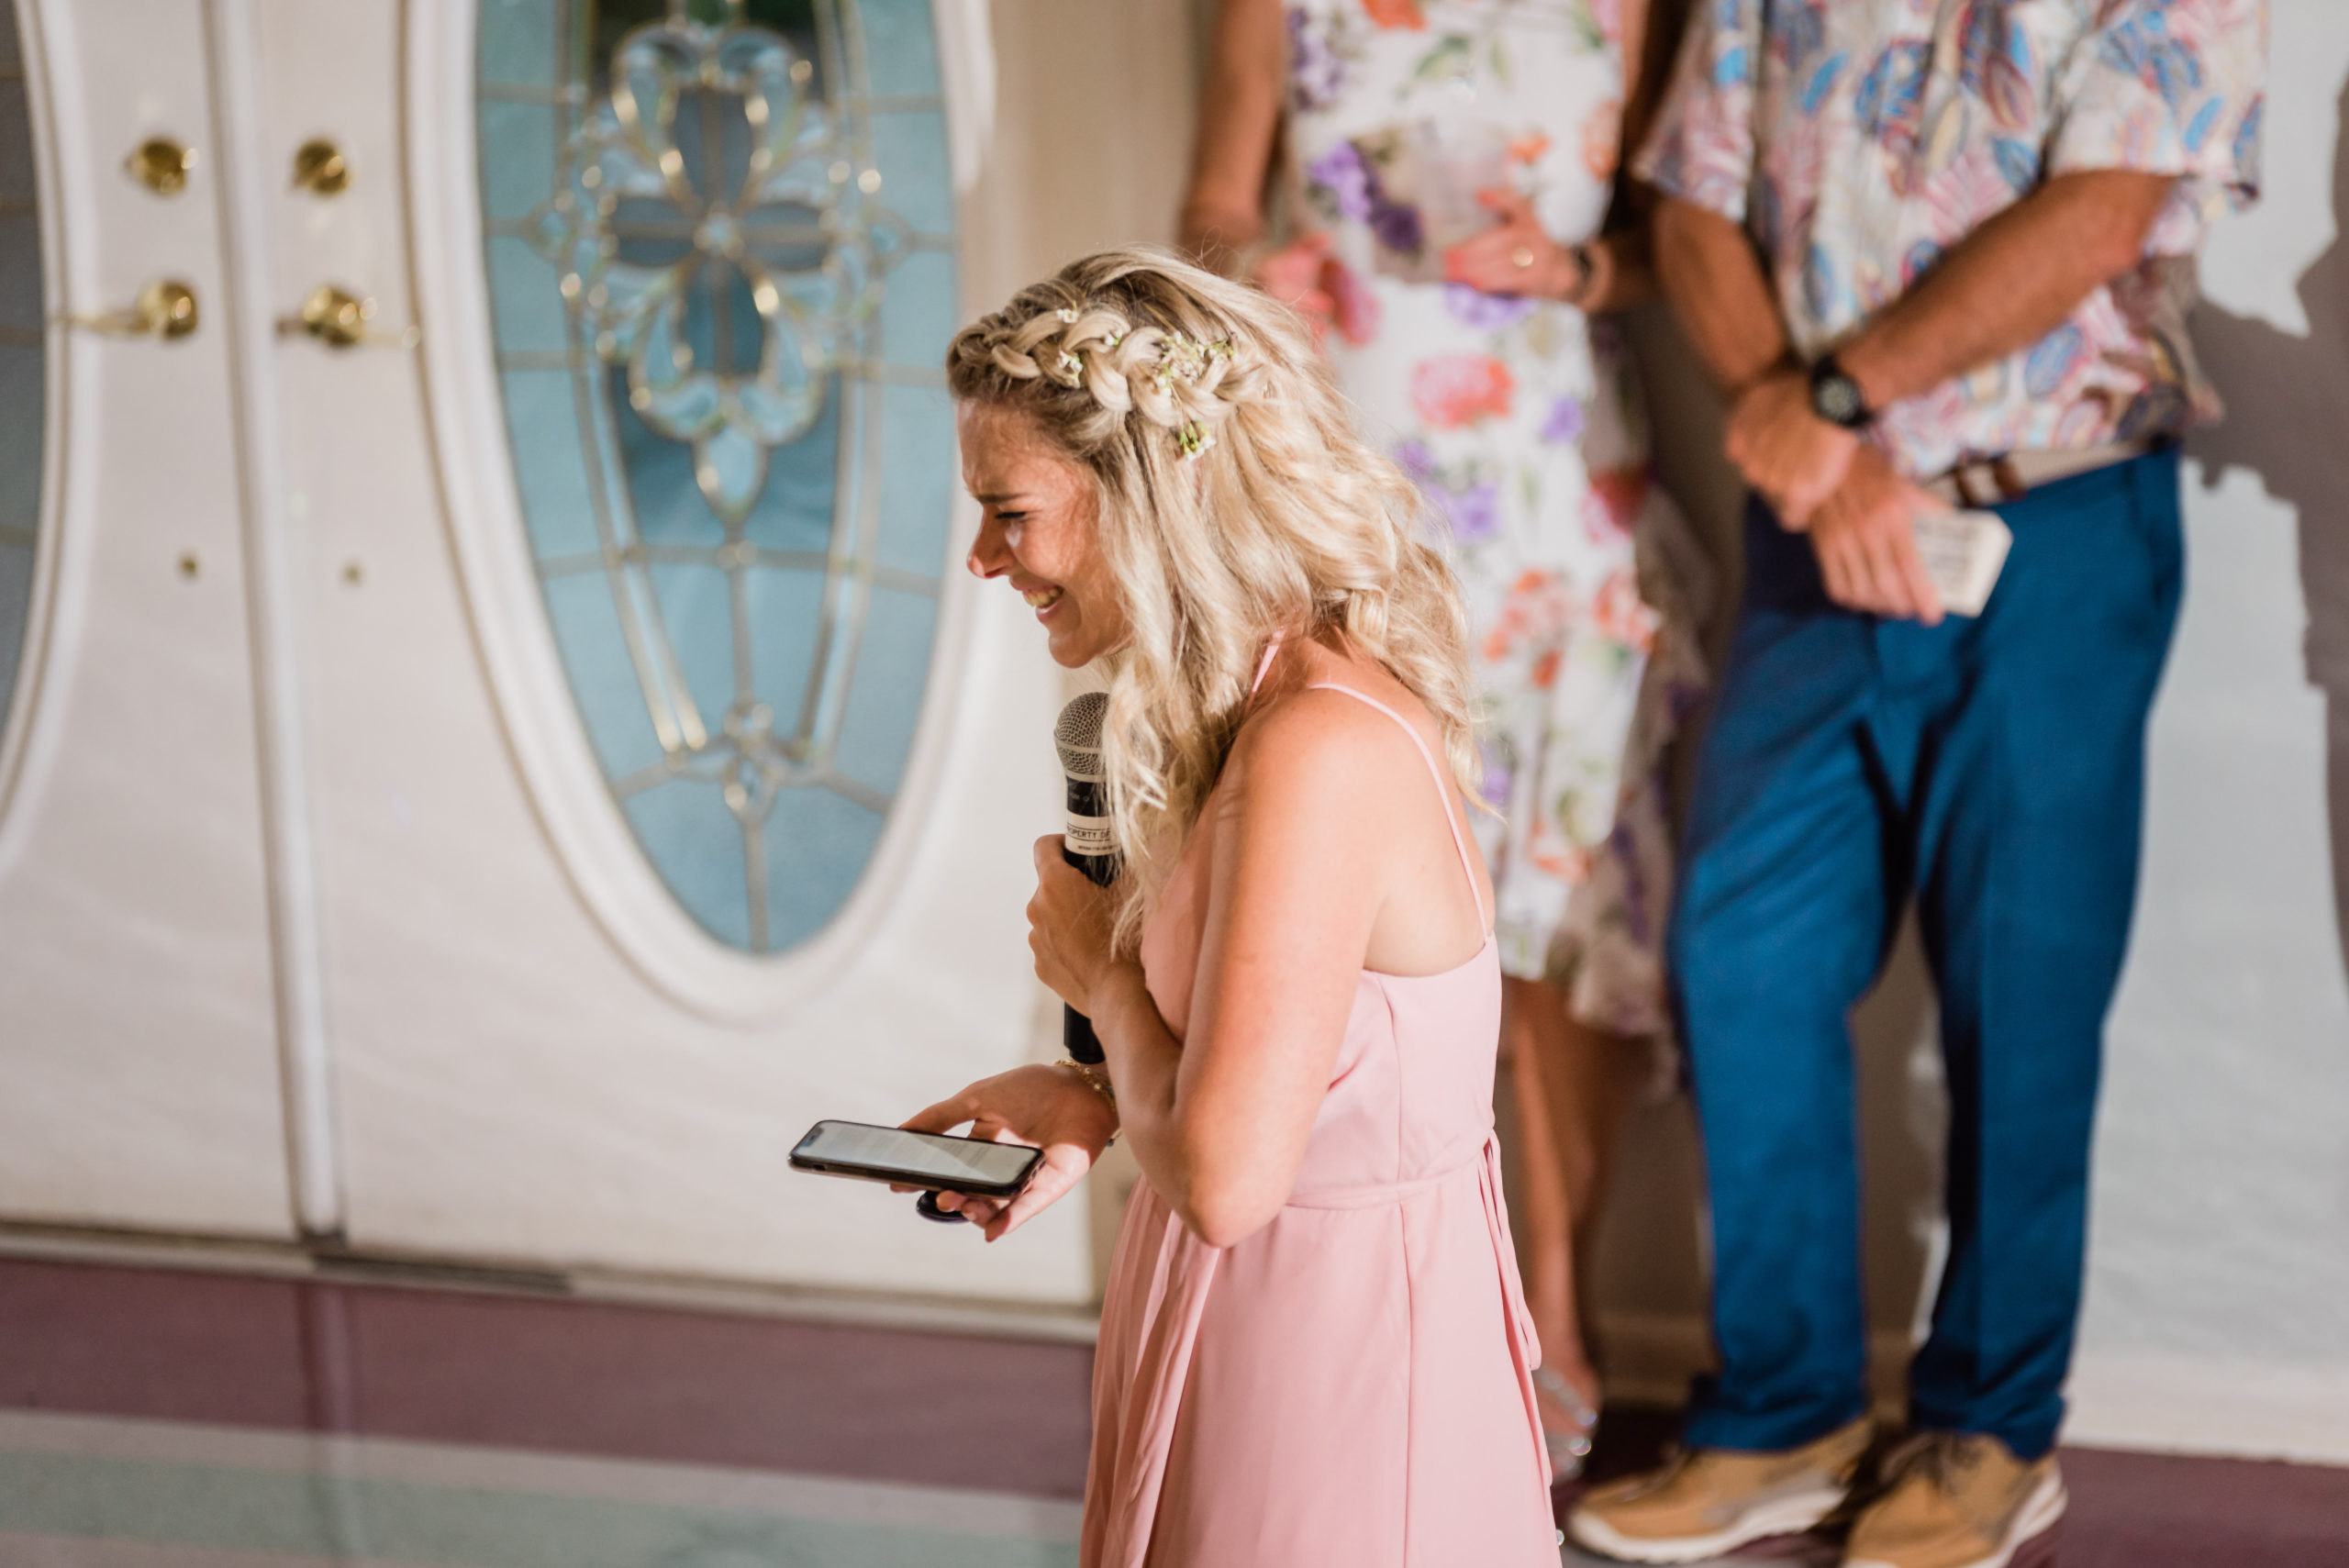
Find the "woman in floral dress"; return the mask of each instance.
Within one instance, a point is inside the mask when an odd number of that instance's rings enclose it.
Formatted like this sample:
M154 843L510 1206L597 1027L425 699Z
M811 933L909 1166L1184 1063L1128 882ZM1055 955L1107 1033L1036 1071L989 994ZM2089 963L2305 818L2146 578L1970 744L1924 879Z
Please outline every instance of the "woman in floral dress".
M1341 384L1375 436L1423 487L1468 595L1485 723L1486 854L1495 878L1531 1262L1528 1296L1547 1355L1538 1381L1557 1472L1578 1470L1599 1392L1579 1327L1575 1284L1616 1136L1668 1029L1659 955L1672 862L1660 754L1703 678L1691 619L1706 573L1680 518L1651 480L1641 397L1617 336L1601 317L1651 292L1644 232L1634 225L1604 234L1647 0L1221 0L1183 236L1190 250L1228 271L1244 270L1315 317ZM1264 248L1266 195L1279 191L1287 244Z

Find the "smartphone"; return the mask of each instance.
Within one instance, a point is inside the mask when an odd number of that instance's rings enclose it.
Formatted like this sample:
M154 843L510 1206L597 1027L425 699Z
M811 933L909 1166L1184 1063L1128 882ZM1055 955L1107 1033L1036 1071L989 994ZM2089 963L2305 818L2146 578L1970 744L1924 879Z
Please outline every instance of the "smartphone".
M1912 513L1914 530L1923 565L1947 614L1968 617L1978 616L1987 603L2012 544L2012 532L1997 514L1984 510L1920 509Z
M797 1170L906 1186L992 1197L1012 1197L1024 1188L1041 1159L1041 1150L1025 1145L920 1132L829 1118L816 1123L791 1151L790 1164Z

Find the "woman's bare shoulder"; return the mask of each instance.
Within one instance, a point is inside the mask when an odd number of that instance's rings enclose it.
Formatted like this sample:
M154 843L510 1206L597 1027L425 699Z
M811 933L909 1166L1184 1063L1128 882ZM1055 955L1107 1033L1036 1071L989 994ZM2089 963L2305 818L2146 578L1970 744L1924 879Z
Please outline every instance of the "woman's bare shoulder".
M1329 801L1330 791L1369 806L1380 783L1408 769L1412 775L1424 772L1410 740L1432 747L1441 743L1425 706L1408 688L1370 660L1317 651L1323 655L1293 671L1241 728L1226 765L1233 806L1251 799L1260 804L1307 795Z

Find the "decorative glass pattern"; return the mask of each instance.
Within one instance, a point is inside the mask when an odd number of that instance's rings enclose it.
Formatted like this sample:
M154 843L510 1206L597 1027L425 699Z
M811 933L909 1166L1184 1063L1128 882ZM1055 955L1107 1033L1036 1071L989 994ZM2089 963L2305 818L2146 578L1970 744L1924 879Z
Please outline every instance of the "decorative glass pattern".
M0 727L5 727L16 688L28 613L41 498L46 355L39 214L21 46L13 0L0 0Z
M954 462L952 415L940 363L954 324L953 206L929 0L480 0L476 100L486 268L506 423L525 524L559 651L601 767L643 851L683 906L717 940L753 952L783 951L814 935L839 910L864 869L896 792L921 706L935 626Z

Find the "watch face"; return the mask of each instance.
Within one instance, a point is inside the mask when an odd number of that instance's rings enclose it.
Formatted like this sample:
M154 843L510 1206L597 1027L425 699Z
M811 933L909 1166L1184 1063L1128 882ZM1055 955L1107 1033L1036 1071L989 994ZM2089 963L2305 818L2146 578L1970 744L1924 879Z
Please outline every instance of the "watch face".
M1814 408L1820 417L1838 425L1849 426L1862 419L1865 412L1863 400L1856 384L1847 375L1831 371L1818 377L1812 387Z

